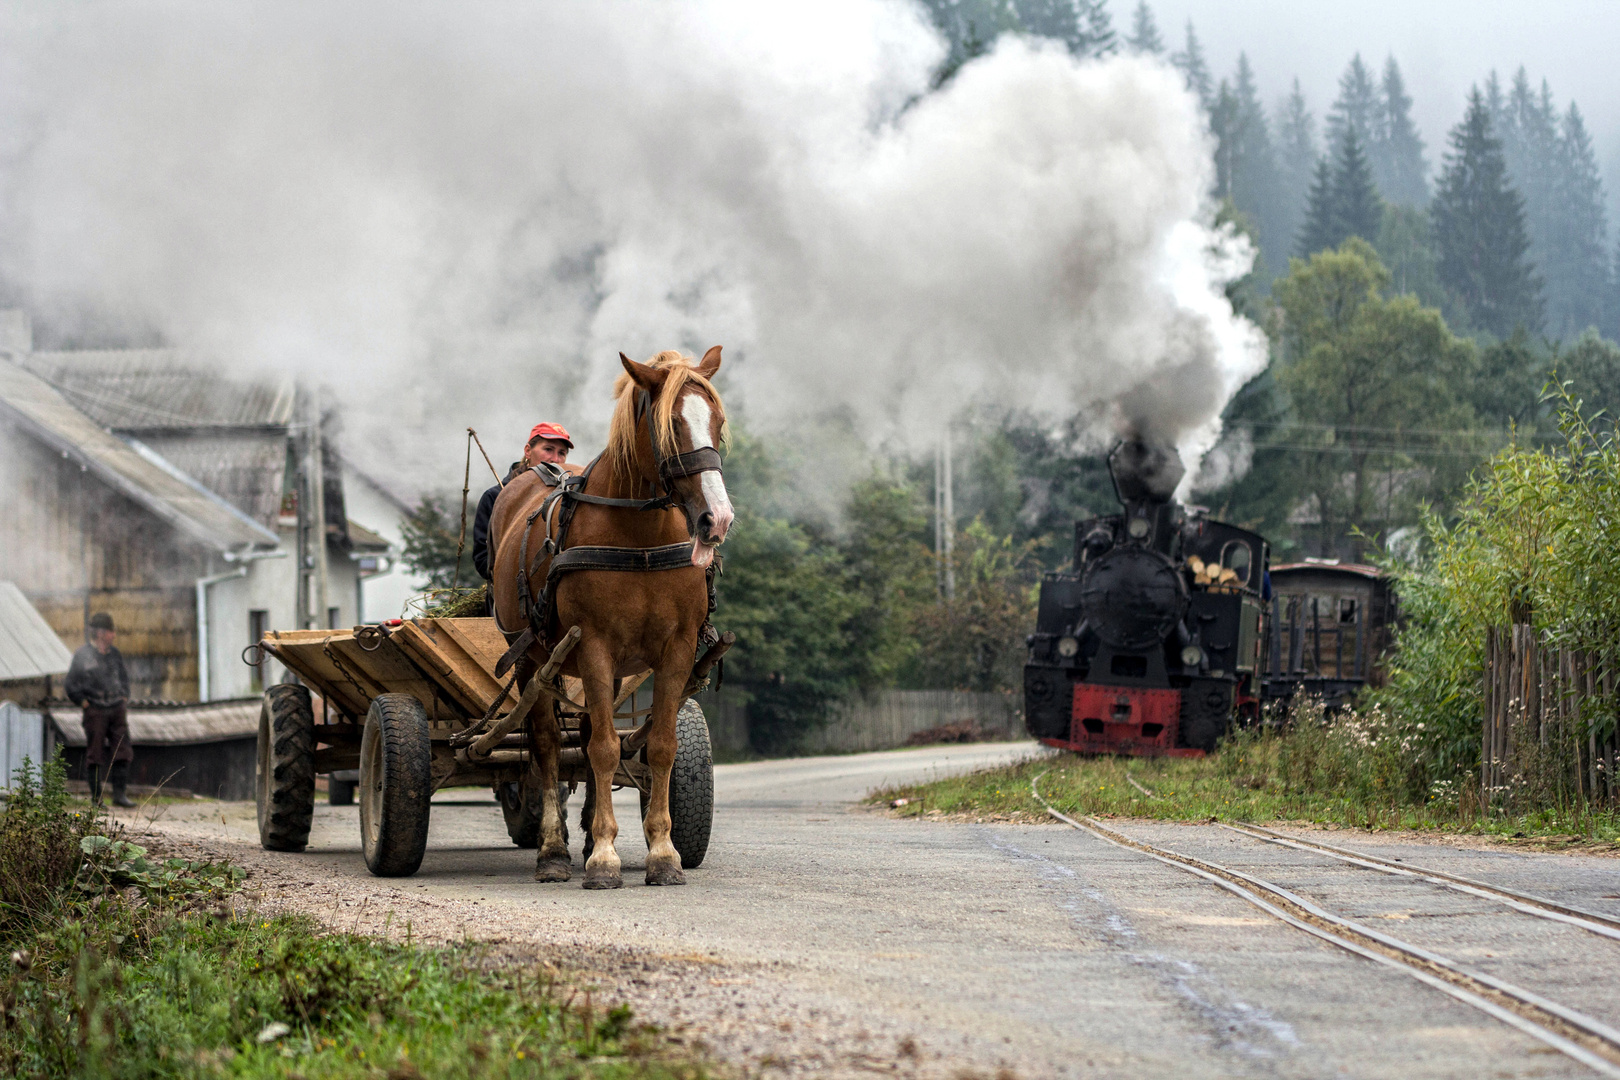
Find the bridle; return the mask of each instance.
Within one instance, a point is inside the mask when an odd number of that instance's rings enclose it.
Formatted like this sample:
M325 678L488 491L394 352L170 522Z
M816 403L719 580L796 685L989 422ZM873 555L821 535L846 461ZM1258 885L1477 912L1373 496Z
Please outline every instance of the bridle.
M693 542L644 548L593 546L565 548L567 533L579 503L639 511L679 508L686 519L689 536L697 536L697 526L686 503L677 501L672 481L711 471L723 474L722 460L716 447L703 447L666 456L661 451L652 424L650 391L638 387L635 406L637 427L645 418L649 446L655 465L655 486L663 492L648 499L612 498L588 494L583 490L606 451L595 456L580 474L569 473L548 462L530 467L543 484L556 489L527 517L521 543L517 574L520 605L529 627L517 638L497 666L498 678L536 639L543 640L555 598L555 582L565 573L580 570L648 571L674 569L691 565ZM533 573L527 554L532 526L544 516L547 533L535 561L552 556L544 586L536 596L529 585ZM720 560L717 554L708 571L709 611L715 608L714 577Z

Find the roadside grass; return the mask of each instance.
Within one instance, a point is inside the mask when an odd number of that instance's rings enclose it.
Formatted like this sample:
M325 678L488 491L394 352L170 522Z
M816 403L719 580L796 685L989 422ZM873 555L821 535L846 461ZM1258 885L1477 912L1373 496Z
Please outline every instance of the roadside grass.
M712 1074L695 1053L634 1019L627 1007L600 1008L589 995L565 994L549 966L517 971L477 947L438 949L325 930L307 917L257 915L239 897L243 871L227 864L158 858L121 838L115 822L70 810L57 764L39 774L23 773L0 820L0 945L9 956L0 975L0 1076L27 1078L272 1077L289 1080L537 1077L696 1078Z
M893 812L904 817L950 816L1035 822L1052 820L1030 790L1037 776L1040 794L1059 811L1071 815L1107 815L1189 821L1306 822L1372 829L1422 830L1483 835L1545 846L1587 845L1620 849L1620 814L1611 808L1582 803L1521 812L1481 813L1473 789L1437 783L1420 803L1406 795L1393 772L1400 762L1383 760L1330 728L1315 725L1284 729L1270 727L1235 733L1212 755L1199 759L1091 757L1066 752L926 783L882 788L871 793L868 802L891 804L904 800Z

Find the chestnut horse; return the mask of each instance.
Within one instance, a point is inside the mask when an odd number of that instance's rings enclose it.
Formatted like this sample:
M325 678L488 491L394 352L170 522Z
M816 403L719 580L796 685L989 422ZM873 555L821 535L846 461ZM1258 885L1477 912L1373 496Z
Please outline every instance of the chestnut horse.
M718 345L696 365L679 353L666 350L644 365L619 354L625 371L615 383L615 406L606 449L583 473L586 482L567 481L583 495L560 513L546 500L559 491L534 469L510 481L494 504L490 527L495 615L510 639L536 623L537 639L519 663L518 678L525 686L563 633L577 625L583 633L561 670L580 679L589 716L589 821L584 888L616 888L622 885L611 790L622 752L613 721L616 681L652 669L655 679L646 755L652 782L643 825L647 844L646 884L683 884L681 859L670 838L670 775L676 752L676 719L708 612L707 570L734 517L716 453L724 438L726 414L710 380L721 365ZM536 880L567 881L570 862L556 791L560 739L550 709L541 704L529 716L543 808ZM662 549L657 569L577 569L553 578L550 595L552 616L533 604L546 582L552 558L548 551L567 512L573 512L562 548Z

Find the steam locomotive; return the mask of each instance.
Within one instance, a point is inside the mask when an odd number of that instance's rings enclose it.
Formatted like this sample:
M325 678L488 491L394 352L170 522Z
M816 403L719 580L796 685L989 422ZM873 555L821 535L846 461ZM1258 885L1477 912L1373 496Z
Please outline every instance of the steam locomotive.
M1172 449L1134 440L1120 443L1108 458L1121 513L1077 522L1072 568L1044 575L1024 678L1026 727L1032 736L1049 745L1090 753L1200 756L1212 750L1235 716L1257 717L1263 693L1266 611L1269 600L1269 545L1261 535L1188 511L1171 497L1185 470Z

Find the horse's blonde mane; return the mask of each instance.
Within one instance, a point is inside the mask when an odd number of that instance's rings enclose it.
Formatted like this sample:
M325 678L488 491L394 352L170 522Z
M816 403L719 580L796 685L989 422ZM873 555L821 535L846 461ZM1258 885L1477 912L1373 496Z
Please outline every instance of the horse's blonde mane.
M720 422L720 441L723 448L728 438L727 420L723 404L713 385L697 371L692 358L674 350L664 350L650 359L646 365L667 372L664 383L653 404L650 426L660 452L667 457L679 452L675 424L675 405L689 384L695 384L706 393ZM635 475L638 445L635 410L636 386L628 373L620 373L614 384L615 405L604 455L613 471L627 478Z

